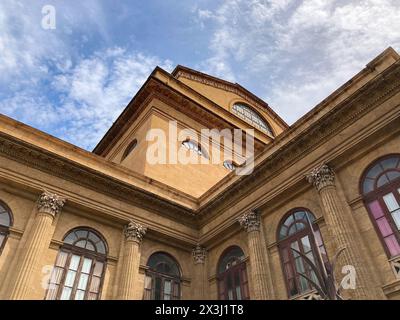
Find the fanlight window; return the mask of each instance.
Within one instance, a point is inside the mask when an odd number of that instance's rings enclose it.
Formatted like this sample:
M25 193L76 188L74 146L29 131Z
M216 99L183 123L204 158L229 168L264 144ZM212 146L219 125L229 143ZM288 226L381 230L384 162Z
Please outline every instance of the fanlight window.
M128 146L125 150L121 159L122 162L133 150L134 150L137 145L138 142L137 139L134 139Z
M176 261L169 255L165 253L160 252L152 255L149 259L147 264L148 268L146 272L145 282L144 299L147 300L180 300L180 290L181 276L180 269Z
M226 250L224 254L222 255L218 264L218 274L217 276L218 280L219 300L240 300L249 299L248 280L246 267L246 263L244 261L244 254L240 247L232 246Z
M372 164L363 176L361 184L362 191L365 204L369 212L371 218L375 225L386 252L389 257L394 257L400 255L400 165L400 155L395 155L382 158Z
M326 252L318 226L315 223L315 218L308 210L298 209L289 213L289 215L281 222L278 234L278 245L289 296L292 297L315 289L307 279L301 275L303 275L311 279L316 283L318 283L315 273L307 262L298 252L303 254L312 261L315 266L319 269L323 268L328 261Z
M64 243L59 252L56 261L49 283L49 287L46 296L46 300L95 300L99 299L106 266L106 261L107 247L105 242L99 234L93 230L84 228L79 228L69 232L64 239Z
M192 140L188 139L188 140L183 141L182 144L184 146L188 149L193 151L198 154L198 155L203 156L206 158L208 158L207 154L206 153L202 148L201 145L196 142Z
M227 160L223 162L223 166L227 169L231 171L234 171L237 167L237 165L231 161L229 160Z
M10 210L4 205L0 203L0 255L4 247L9 234L9 229L12 224L12 218Z
M244 104L240 103L237 103L233 105L232 109L233 113L250 124L254 127L260 130L265 132L273 137L273 133L270 127L264 119L250 107Z

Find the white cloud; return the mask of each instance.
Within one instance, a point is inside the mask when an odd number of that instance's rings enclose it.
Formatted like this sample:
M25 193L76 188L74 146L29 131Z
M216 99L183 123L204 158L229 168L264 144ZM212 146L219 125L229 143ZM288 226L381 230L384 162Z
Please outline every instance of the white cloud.
M364 0L360 1L338 0L309 0L305 1L283 0L240 0L226 1L213 12L208 13L204 19L211 19L215 22L214 31L209 45L212 55L200 67L205 71L225 78L247 83L250 90L255 89L281 115L291 124L362 68L373 58L390 45L400 50L400 2L395 0Z
M63 103L57 110L61 120L69 123L62 129L61 136L70 141L76 141L85 147L94 146L118 116L147 78L155 66L159 65L170 71L173 65L169 60L163 61L156 57L148 56L138 53L130 53L120 47L96 53L90 57L83 59L67 72L55 76L53 83L54 88L59 92L64 94Z
M130 51L120 47L108 46L109 37L103 10L96 1L90 0L75 6L70 6L64 3L56 2L57 22L57 29L50 31L41 28L41 0L32 2L4 0L0 3L0 112L80 146L89 149L95 145L117 117L156 66L160 65L169 70L173 68L169 60L164 61L154 56ZM95 52L85 53L76 41L85 33L91 36L97 32L103 38L102 48Z

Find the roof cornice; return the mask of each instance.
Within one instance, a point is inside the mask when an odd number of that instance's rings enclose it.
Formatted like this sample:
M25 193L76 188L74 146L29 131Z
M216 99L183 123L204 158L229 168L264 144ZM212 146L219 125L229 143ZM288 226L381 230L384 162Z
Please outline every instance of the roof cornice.
M237 83L234 83L209 75L201 72L181 65L178 65L171 74L177 79L181 77L196 81L201 83L207 85L220 89L234 93L241 97L248 102L253 105L254 105L262 110L265 110L280 126L284 130L290 127L266 102Z

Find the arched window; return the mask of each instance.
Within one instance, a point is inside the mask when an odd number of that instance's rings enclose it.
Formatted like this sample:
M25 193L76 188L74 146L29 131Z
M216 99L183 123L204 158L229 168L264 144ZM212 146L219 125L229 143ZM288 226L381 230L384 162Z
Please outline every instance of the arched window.
M233 113L250 124L254 127L260 130L265 132L273 137L273 133L270 127L266 121L255 111L250 107L242 103L235 103L232 108Z
M208 158L208 156L204 149L202 148L200 144L192 140L188 139L182 142L183 147L184 146L188 149L193 151L198 154L198 155L203 156L206 158Z
M303 274L318 284L318 281L315 273L307 262L298 252L300 252L313 262L313 263L320 271L328 262L326 252L318 226L315 222L315 217L308 211L304 209L295 209L287 214L279 225L278 234L278 245L289 297L293 297L300 294L305 293L314 289L309 281L299 274Z
M242 300L249 299L248 280L246 268L246 264L244 260L244 252L237 246L232 246L223 252L218 264L217 274L219 295L219 300Z
M230 160L227 160L223 162L223 166L227 169L231 171L233 171L238 167L234 162Z
M0 202L0 254L1 254L4 247L9 234L9 229L12 225L13 222L11 212L6 205Z
M92 229L84 228L78 228L69 232L64 239L56 260L51 276L46 296L46 300L99 300L106 265L107 246L102 236Z
M146 270L144 298L146 300L180 300L180 292L181 274L179 266L173 257L165 253L159 252L151 255L147 264L148 270Z
M124 152L121 159L121 162L134 150L137 145L138 142L137 139L134 139L127 147Z
M371 218L375 226L383 244L386 252L389 257L394 257L400 255L400 238L399 234L400 226L400 155L391 155L378 160L368 167L361 180L361 189L363 196L364 202L369 212Z

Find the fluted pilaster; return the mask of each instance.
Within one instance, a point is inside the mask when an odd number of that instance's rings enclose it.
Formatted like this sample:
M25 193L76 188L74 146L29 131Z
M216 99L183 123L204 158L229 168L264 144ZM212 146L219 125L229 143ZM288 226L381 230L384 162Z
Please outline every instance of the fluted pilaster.
M307 180L314 185L318 192L322 206L325 220L328 230L334 241L336 251L345 248L341 256L337 269L341 270L343 265L349 265L354 266L356 273L356 288L350 295L357 299L373 299L372 290L368 290L368 274L365 267L360 253L361 249L357 247L357 243L353 233L355 228L351 228L350 223L351 219L347 218L340 199L338 195L335 183L335 175L333 169L326 165L315 168L307 177Z
M262 243L263 241L260 228L261 226L260 215L256 212L252 211L243 215L239 219L239 223L247 232L249 252L249 256L251 267L251 274L254 291L254 299L259 300L266 300L271 299L268 286L270 282L269 275L269 268L267 252L264 249Z
M135 283L137 276L139 272L140 256L140 245L147 230L148 229L139 224L131 220L124 230L125 240L122 272L120 281L118 299L125 300L131 300L135 299Z
M61 210L65 203L65 199L55 194L46 191L40 195L37 204L37 213L27 238L25 247L23 249L19 263L16 268L17 272L15 280L11 287L9 299L25 299L27 291L32 286L32 276L34 272L38 270L41 266L46 249L48 249L53 235L49 232L53 223L54 218Z

